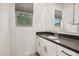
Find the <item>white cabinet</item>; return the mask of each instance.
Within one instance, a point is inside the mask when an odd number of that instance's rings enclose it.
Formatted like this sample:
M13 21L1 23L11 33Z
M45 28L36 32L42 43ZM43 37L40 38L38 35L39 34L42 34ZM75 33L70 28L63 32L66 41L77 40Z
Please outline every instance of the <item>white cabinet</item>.
M64 15L63 13L64 16L63 17L64 21L70 24L78 24L79 22L79 4L78 3L72 4L74 3L66 3L68 4L64 4ZM73 19L74 16L74 21Z
M43 43L42 38L38 36L37 39L37 49L36 49L39 54L42 55L43 55Z
M37 41L37 52L42 56L79 56L79 54L70 50L66 48L56 44L52 42L38 36Z
M65 22L67 24L72 24L73 22L73 4L71 3L66 3L68 4L64 4L63 17L63 26Z
M37 41L37 49L36 49L38 53L42 56L46 55L44 49L45 51L46 40L38 36Z
M47 40L43 38L39 37L37 40L37 49L38 53L42 56L56 56L56 44L54 44L54 43Z
M74 23L77 24L79 24L79 3L75 3L75 9L74 13L75 11L75 16L74 14L75 18Z
M79 54L76 53L68 49L58 45L57 48L57 55L60 56L79 56Z
M78 5L79 5L79 4L76 4L75 5L74 13L75 11L74 16L74 22L73 19L73 4L71 3L66 3L68 4L64 4L63 19L62 22L63 25L62 26L64 31L68 32L77 33L79 32L79 25L74 25L79 23L79 9L78 11L79 7Z
M58 46L54 43L49 41L47 41L47 56L56 56L57 55L56 52L57 47L55 46Z
M77 53L75 53L75 56L79 56L79 54Z
M43 38L41 38L41 42L42 48L42 56L46 56L47 54L47 40Z
M39 36L36 36L36 50L39 54L40 52L40 40Z
M46 55L45 50L46 44L46 40L40 37L40 49L41 51L40 55L45 56Z

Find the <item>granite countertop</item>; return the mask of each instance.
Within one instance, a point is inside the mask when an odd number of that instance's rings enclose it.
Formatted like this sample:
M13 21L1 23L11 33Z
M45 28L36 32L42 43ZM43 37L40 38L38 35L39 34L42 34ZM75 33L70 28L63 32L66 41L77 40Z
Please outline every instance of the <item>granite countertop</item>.
M70 35L79 36L79 33L75 32L77 33L72 32L74 33L70 32L62 31L44 31L47 32L51 32L61 34L65 34Z
M77 34L77 36L75 35L71 35L59 33L47 32L37 32L37 36L38 34L39 36L52 42L62 46L73 51L77 53L79 53L79 36ZM45 34L46 36L49 35L55 36L55 34L58 34L59 37L57 38L59 39L53 40L44 36Z

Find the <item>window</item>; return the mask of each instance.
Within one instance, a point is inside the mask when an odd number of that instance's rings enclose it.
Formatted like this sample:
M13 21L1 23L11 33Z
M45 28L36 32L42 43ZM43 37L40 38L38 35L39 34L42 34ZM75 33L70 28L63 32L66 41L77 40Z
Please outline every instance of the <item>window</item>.
M32 27L32 14L24 12L16 12L16 27Z

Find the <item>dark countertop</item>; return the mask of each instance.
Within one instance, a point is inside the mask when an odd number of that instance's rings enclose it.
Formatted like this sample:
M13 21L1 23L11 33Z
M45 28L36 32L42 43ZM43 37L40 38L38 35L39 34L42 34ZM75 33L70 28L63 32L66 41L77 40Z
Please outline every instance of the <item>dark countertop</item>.
M79 53L79 36L73 35L63 34L59 33L47 32L38 32L35 34L47 40L59 45L64 47L68 49L77 53ZM49 36L47 35L57 36L55 34L59 35L58 36L58 39L57 40L53 40L42 35L46 35Z

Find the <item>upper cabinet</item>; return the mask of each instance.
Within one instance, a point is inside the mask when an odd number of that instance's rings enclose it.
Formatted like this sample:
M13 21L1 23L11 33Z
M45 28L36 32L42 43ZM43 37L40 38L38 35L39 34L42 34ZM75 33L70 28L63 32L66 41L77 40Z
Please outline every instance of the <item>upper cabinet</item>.
M63 22L62 20L63 25L61 26L63 26L63 30L67 32L78 33L79 32L78 28L79 30L79 9L78 11L79 7L79 4L75 3L76 4L72 3L65 3L64 5L63 18Z
M77 3L67 3L65 4L64 5L64 13L65 17L63 18L67 19L65 21L70 24L74 25L78 25L79 23L79 4Z
M71 3L67 3L65 4L64 5L63 17L63 26L66 24L72 24L73 22L73 4Z
M74 10L73 10L75 18L74 17L74 22L75 24L79 24L79 3L75 3L77 4L74 4Z

